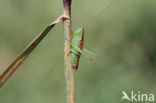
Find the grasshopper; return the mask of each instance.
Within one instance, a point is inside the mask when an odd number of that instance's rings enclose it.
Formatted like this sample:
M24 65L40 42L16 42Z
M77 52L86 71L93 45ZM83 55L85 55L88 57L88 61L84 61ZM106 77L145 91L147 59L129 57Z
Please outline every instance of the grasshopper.
M95 57L95 58L99 58L98 57L94 55L94 54L87 50L88 49L83 48L84 40L84 28L82 27L78 29L73 32L71 30L72 38L71 42L72 50L70 53L73 53L71 54L72 62L73 70L74 68L77 72L78 67L81 54L85 56L91 60ZM90 57L91 55L91 59Z
M84 48L83 49L84 39L84 28L82 27L78 29L73 32L71 30L72 38L71 43L70 43L72 47L72 52L71 50L72 56L71 54L72 59L72 63L73 69L75 69L77 72L78 67L81 54L85 56L90 60L93 60L93 58L97 59L99 57L97 56L96 56L91 52ZM97 16L92 19L86 24L84 25L88 25L88 24L92 22L90 21L94 21L94 19L100 16L103 12L107 11L107 9L109 9L114 3L115 2L119 0L114 0L114 1L100 12L99 12Z

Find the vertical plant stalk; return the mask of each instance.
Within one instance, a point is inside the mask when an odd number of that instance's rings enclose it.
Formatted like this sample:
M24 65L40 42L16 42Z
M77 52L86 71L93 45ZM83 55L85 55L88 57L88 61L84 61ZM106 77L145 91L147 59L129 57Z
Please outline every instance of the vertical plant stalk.
M22 52L10 65L2 74L1 76L0 74L0 87L3 85L14 72L26 58L37 46L42 40L49 32L55 25L61 21L61 19L68 19L68 16L67 18L64 14L62 15L49 25L32 41Z
M65 75L65 79L66 95L66 103L74 103L74 83L73 70L71 56L70 50L71 52L72 48L69 42L71 41L71 1L73 0L63 0L64 12L65 14L69 19L64 20L64 41L65 39L64 44L64 65Z

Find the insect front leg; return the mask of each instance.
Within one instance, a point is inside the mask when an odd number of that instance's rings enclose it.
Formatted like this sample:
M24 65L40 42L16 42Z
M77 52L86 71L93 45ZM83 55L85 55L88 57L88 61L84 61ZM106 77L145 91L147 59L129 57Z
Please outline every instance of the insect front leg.
M71 50L70 52L69 50L68 56L69 54L69 53L73 53L73 54L81 56L81 54L80 53L73 50Z

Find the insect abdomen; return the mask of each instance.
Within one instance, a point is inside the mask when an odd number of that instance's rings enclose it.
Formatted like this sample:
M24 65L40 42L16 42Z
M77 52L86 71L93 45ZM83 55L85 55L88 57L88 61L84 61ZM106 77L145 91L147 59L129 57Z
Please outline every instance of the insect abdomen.
M73 69L75 69L77 71L79 63L80 55L80 53L77 54L73 53L72 54L72 63ZM79 55L78 56L78 54L79 54Z

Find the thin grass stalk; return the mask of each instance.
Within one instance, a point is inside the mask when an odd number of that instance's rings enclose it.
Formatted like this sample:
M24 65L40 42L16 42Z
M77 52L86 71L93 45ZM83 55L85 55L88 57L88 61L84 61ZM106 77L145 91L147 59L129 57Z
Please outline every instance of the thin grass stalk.
M55 25L61 21L61 19L66 19L64 18L68 19L67 18L64 14L62 15L49 25L32 41L22 52L9 66L2 74L1 76L0 74L0 87L5 83L14 72L26 58L37 46L42 40L49 32Z
M71 31L70 33L71 29L71 1L73 0L63 0L64 10L65 15L66 15L69 19L64 20L64 41L65 39L64 44L64 62L65 78L65 86L66 90L65 88L66 92L66 103L74 103L74 83L73 70L71 56L70 50L71 52L72 48L69 42L71 41Z

